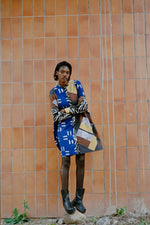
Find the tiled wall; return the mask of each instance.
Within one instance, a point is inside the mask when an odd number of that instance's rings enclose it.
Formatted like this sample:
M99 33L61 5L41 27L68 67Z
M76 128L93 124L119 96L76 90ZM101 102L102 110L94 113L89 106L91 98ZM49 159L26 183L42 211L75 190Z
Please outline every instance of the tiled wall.
M73 67L72 79L79 79L84 86L91 114L103 141L104 151L86 155L85 187L86 191L84 203L87 208L87 215L101 215L113 206L118 207L127 206L130 211L136 208L150 210L150 128L149 124L150 120L149 112L150 108L149 100L150 92L150 0L1 0L1 60L0 91L1 95L0 104L0 119L1 175L1 217L9 217L16 206L20 212L23 210L22 203L24 199L28 201L30 208L29 214L33 217L48 216L61 216L64 212L62 205L60 193L61 185L59 172L61 160L53 139L53 123L50 111L48 94L50 89L54 86L53 73L56 63L65 59L69 61ZM75 165L73 156L70 175L70 186L71 198L73 198L75 190Z

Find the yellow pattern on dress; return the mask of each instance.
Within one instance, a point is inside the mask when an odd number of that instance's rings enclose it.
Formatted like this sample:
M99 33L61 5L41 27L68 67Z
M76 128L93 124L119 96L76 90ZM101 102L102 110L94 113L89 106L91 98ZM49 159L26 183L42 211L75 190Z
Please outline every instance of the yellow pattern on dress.
M95 136L93 134L93 137L88 147L90 149L94 151L97 145L97 140Z
M71 93L77 94L77 90L73 80L70 80L68 86L67 87L67 91Z

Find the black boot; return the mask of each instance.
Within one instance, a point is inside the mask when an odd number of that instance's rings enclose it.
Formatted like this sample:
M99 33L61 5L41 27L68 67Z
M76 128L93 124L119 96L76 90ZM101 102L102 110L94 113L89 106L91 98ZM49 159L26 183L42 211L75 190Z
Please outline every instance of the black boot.
M83 204L82 201L85 189L81 188L77 188L76 191L76 196L74 200L72 201L72 205L76 207L76 209L82 213L85 213L86 209Z
M63 205L65 209L68 214L71 214L75 212L75 208L73 207L71 202L70 202L68 190L61 190L62 197L63 201Z

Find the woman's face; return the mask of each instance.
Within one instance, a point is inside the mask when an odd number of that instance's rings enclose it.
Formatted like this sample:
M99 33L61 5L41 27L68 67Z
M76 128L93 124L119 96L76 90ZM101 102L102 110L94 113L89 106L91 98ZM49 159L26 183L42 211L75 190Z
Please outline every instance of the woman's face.
M70 75L70 71L68 67L66 66L62 66L58 69L60 70L56 72L56 73L58 77L58 83L62 86L63 86L67 85Z

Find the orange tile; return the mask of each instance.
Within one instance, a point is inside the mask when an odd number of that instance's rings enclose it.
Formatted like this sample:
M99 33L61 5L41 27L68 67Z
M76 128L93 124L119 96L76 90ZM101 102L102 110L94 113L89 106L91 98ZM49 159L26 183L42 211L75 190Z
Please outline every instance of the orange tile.
M146 49L147 56L150 56L150 35L147 35L146 37L146 41L145 45L146 43L146 47L147 51Z
M22 62L20 61L14 61L13 64L13 81L16 82L22 81Z
M85 37L81 38L83 37L79 38L79 57L82 58L88 58L89 56L89 39Z
M137 98L137 100L140 100L138 101L143 100L141 101L147 100L147 89L146 91L147 88L146 81L147 83L146 79L137 79L136 84Z
M89 59L80 59L79 62L79 74L81 81L83 79L84 80L88 79L87 80L89 79Z
M117 14L121 13L121 1L119 0L112 0L112 4L111 2L112 6L112 12L113 14Z
M46 81L52 81L50 82L54 81L53 73L54 73L55 64L55 60L46 60Z
M102 87L105 86L105 82L107 82L105 80L112 80L112 74L113 76L112 71L112 63L111 58L107 58L107 57L103 59L102 62L102 72L103 70L101 77L102 75L104 80L103 80L104 83Z
M47 127L47 147L50 148L56 148L56 145L54 141L53 132L53 127Z
M95 194L94 197L94 209L93 210L94 216L99 215L104 215L104 204L105 200L104 199L104 195L102 194Z
M28 149L24 151L24 171L29 172L30 170L30 172L35 170L34 161L35 163L34 156L34 150L28 150ZM27 174L26 176L28 176Z
M50 171L57 171L57 149L48 149L47 152L47 170Z
M13 127L22 126L23 126L23 106L21 105L13 105L12 108L12 123Z
M4 104L11 104L11 84L1 84L1 103Z
M148 170L144 170L146 171L139 171L140 186L140 192L149 192L150 180L150 171Z
M13 181L12 173L2 173L2 195L12 195L12 179Z
M15 60L20 59L18 60L22 59L22 40L20 39L13 39L12 42L12 54L13 60Z
M93 206L93 195L91 194L87 194L89 193L85 194L84 198L83 203L86 207L86 211L89 216L91 212L92 215L94 215Z
M10 40L11 36L11 22L10 18L1 18L1 37L2 39L9 38Z
M12 3L12 15L13 17L22 16L22 2L21 1L13 0Z
M19 213L22 213L24 209L23 208L24 196L22 195L20 196L13 196L13 202L15 203L15 207L17 208Z
M145 125L138 125L138 145L140 146L144 146L142 145L147 146L149 142L148 129L148 125L147 124Z
M145 57L136 57L136 78L146 78L146 61Z
M66 14L66 1L64 0L56 0L56 15L62 15Z
M124 62L125 60L125 76L126 80L127 78L132 79L130 78L135 78L135 62L133 57L127 58L129 57L125 57Z
M40 16L44 15L44 4L43 0L37 0L34 5L34 15L36 16Z
M134 4L134 13L142 13L144 10L144 6L143 1L135 1Z
M40 194L46 194L46 174L47 173L43 172L38 173L37 171L36 176L36 191L37 195Z
M33 61L24 61L23 64L23 78L24 82L34 81L33 80Z
M23 42L23 56L25 60L30 59L34 58L33 57L33 40L31 39L24 39Z
M143 170L144 169L149 169L149 150L147 146L141 146L141 148L140 146L138 150L139 164L139 169Z
M126 101L135 101L136 99L135 84L135 80L131 79L133 80L129 79L131 80L125 80L125 95Z
M62 58L60 59L65 58L67 57L67 47L66 38L57 38L57 58Z
M31 17L23 17L23 37L26 38L32 38L33 36L33 18Z
M100 41L98 37L91 37L89 41L90 41L90 57L100 57Z
M34 148L34 128L32 127L25 127L24 130L24 148L28 149L29 148Z
M33 84L31 83L24 83L24 103L26 104L33 103Z
M126 142L125 131L125 126L123 125L116 125L115 128L115 143L117 147L122 147L126 146Z
M45 15L55 15L55 0L45 0Z
M118 171L116 172L117 180L116 178L117 182L117 192L120 193L126 193L127 191L127 178L126 171Z
M97 151L99 152L95 152L93 155L93 170L103 170L103 169L104 159L103 161L104 157L103 156L104 152L102 151ZM89 169L91 169L91 164L90 167ZM91 157L89 157L90 159L91 161Z
M124 101L124 87L123 80L114 80L114 101Z
M113 58L113 71L114 79L123 79L123 60L120 56L120 58Z
M134 102L126 102L126 123L133 124L131 123L136 123L136 103Z
M2 149L11 149L12 147L12 133L11 128L2 128L1 139L2 137Z
M13 104L22 104L22 99L23 101L22 96L23 98L22 94L23 96L22 89L22 83L20 82L16 83L13 83Z
M85 170L91 170L92 166L92 156L93 158L93 164L94 168L92 169L96 169L94 170L101 168L103 165L101 162L101 155L97 153L98 154L85 154ZM100 156L100 157L98 157L98 161L96 157L93 156L98 156L96 155ZM100 165L99 163L100 161Z
M13 128L13 148L16 149L20 148L20 150L23 146L23 129L18 127L19 128Z
M121 124L125 123L125 116L124 112L125 108L124 103L120 102L115 102L114 105L115 119L115 123L117 124Z
M98 102L96 101L101 101L101 97L100 93L101 87L101 82L98 80L95 80L91 81L91 96L92 102L96 102L94 101Z
M115 185L115 179L116 175L114 171L105 171L105 176L104 174L105 182L105 193L115 193L116 190Z
M39 149L41 150L37 150L36 153L36 171L45 171L46 167L46 154L45 149Z
M144 4L145 2L145 12L150 12L150 4L149 0L145 0Z
M77 36L77 16L67 16L67 32L68 36Z
M12 158L13 160L12 155L11 151L7 151L9 150L5 151L2 151L2 172L12 172Z
M45 135L46 135L45 131L45 127L36 127L36 147L39 148L45 148L46 146L46 140L44 139L46 139Z
M44 81L44 61L42 60L36 60L34 63L34 67L35 77L35 81Z
M145 38L142 36L136 36L135 39L135 55L138 56L145 56Z
M81 14L88 14L88 0L84 0L83 2L83 0L79 0L78 5L78 13Z
M104 111L103 116L103 123L106 124L113 124L113 105L110 101L110 104L108 101L107 103L103 103L103 113Z
M88 30L88 16L86 15L81 15L78 17L79 25L79 36L88 36L89 31Z
M55 59L56 50L55 49L55 42L56 42L55 38L46 38L45 41L46 51L45 49L46 58L51 59Z
M37 104L39 105L35 105L35 122L36 126L45 125L45 105L43 104Z
M135 124L127 124L127 144L128 148L130 146L137 146L137 129Z
M48 37L54 37L55 35L55 17L45 17L45 36Z
M46 125L53 125L53 121L52 116L50 109L50 105L48 104L47 103L46 110L46 116L47 122L46 120Z
M56 81L55 83L53 82L47 82L46 85L46 103L48 103L50 107L50 103L49 94L50 90L56 85ZM49 110L52 110L50 108L49 106Z
M134 56L134 41L133 36L124 36L124 56Z
M103 84L103 91L102 89L103 93L102 91L103 95L103 101L113 101L113 100L112 96L113 98L112 91L112 80L104 80L102 86Z
M140 35L141 33L141 35L145 33L144 14L135 14L134 17L135 29L134 27L135 31L135 35Z
M105 171L108 170L114 170L115 167L115 163L114 152L116 152L116 149L109 147L110 148L105 148L104 153L104 167Z
M86 193L90 194L91 192L92 194L92 172L90 171L85 171L84 185L83 185L86 189Z
M91 100L90 99L90 84L89 80L84 80L81 82L86 96L87 101Z
M124 35L133 35L133 15L131 14L124 14L123 17L123 29Z
M23 16L32 16L33 14L33 2L29 1L31 0L27 0L23 2Z
M23 173L14 173L13 176L13 194L16 195L23 195Z
M103 48L101 51L103 52L101 53L103 57L112 57L111 56L112 51L111 48L111 40L109 36L106 36L102 38L102 42ZM108 62L108 59L106 58L107 60ZM104 58L103 60L105 60Z
M46 208L46 196L45 195L43 196L37 196L36 199L36 207L37 215L36 213L37 217L43 217L47 216L46 211L47 211Z
M2 196L2 209L1 207L2 212L1 216L4 218L8 217L12 214L13 208L13 201L12 196Z
M35 83L35 103L45 103L45 84L41 82L37 83Z
M121 15L112 15L112 34L115 35L122 35L122 19Z
M76 14L77 14L77 1L75 0L70 1L72 2L68 1L67 4L67 14L71 15Z
M1 62L1 82L11 82L11 62L7 61L9 62L5 61L7 62Z
M57 194L58 192L58 185L57 172L48 172L47 175L47 186L48 184L47 188L48 194Z
M34 106L32 105L24 105L24 126L33 126L34 124Z
M107 146L111 147L109 146L114 146L114 129L113 125L104 125L104 144L105 148Z
M56 36L60 37L61 36L66 36L66 30L67 32L66 27L66 16L57 16L56 19Z
M148 77L150 77L150 57L147 57L147 67Z
M12 18L12 38L21 38L22 36L22 18Z
M43 59L44 57L44 39L42 38L40 39L35 39L34 42L34 58L37 59Z
M102 0L101 3L101 13L104 14L112 12L111 11L111 2L108 0Z
M116 169L119 170L123 170L127 169L126 162L127 161L126 156L126 149L124 148L116 148Z
M5 1L7 0L2 0L1 3L1 17L11 17L11 1L9 0Z
M110 35L111 29L111 23L110 25L111 19L110 14L102 14L101 17L101 21L102 25L101 26L103 36L104 35Z
M134 148L128 147L127 148L127 162L128 170L137 169L138 167L138 163L137 152L137 148L132 147Z
M43 37L44 35L44 18L42 17L34 17L34 37Z
M1 126L4 127L11 127L12 125L12 106L10 105L2 105L1 108Z
M32 195L30 194L35 194L35 174L33 173L25 173L25 182L24 180L25 184L25 194L29 194Z
M34 217L35 217L35 199L36 197L32 195L25 195L25 200L26 200L28 205L30 208L30 209L27 214L29 218Z
M100 59L98 58L92 58L90 61L91 74L91 78L92 80L96 80L100 79L101 74L101 70Z
M103 179L104 176L103 171L94 171L93 174L93 179L94 193L104 193L104 177Z
M135 209L137 202L138 204L139 198L139 193L133 194L135 193L130 194L129 192L128 197L129 195L128 199L129 197L128 203L128 207L130 211L133 211Z
M92 1L94 0L90 0L89 3L89 13L92 14L99 14L99 1L97 0Z
M1 40L1 60L11 60L11 40Z
M74 59L70 58L69 61L71 63L73 71L72 69L72 72L71 79L78 79L79 77L78 67L79 63L78 65L79 62L78 59Z
M68 38L68 57L71 58L77 58L78 56L78 52L77 49L78 51L77 43L78 45L77 40L77 38Z
M147 106L147 102L137 102L137 122L140 123L148 123L148 117Z
M23 170L23 150L13 150L13 172L22 172Z
M120 194L117 194L117 204L118 208L126 207L128 204L128 194L124 193L122 194L118 193Z
M127 0L129 1L123 0L123 13L132 13L133 9L132 8L132 0Z
M113 39L113 56L116 57L122 57L123 56L122 41L122 36L114 36Z
M49 195L48 198L48 215L53 215L54 217L58 217L58 196L56 195Z
M99 102L95 103L92 103L91 106L91 112L92 118L95 124L101 124L101 119L102 121L101 114L101 109L102 111L101 107L101 103L97 103Z
M69 183L70 187L70 191L71 193L75 193L76 191L76 173L74 170L73 172L71 168L70 175L70 179ZM72 162L71 165L72 167ZM70 195L70 197L71 197L71 196Z

